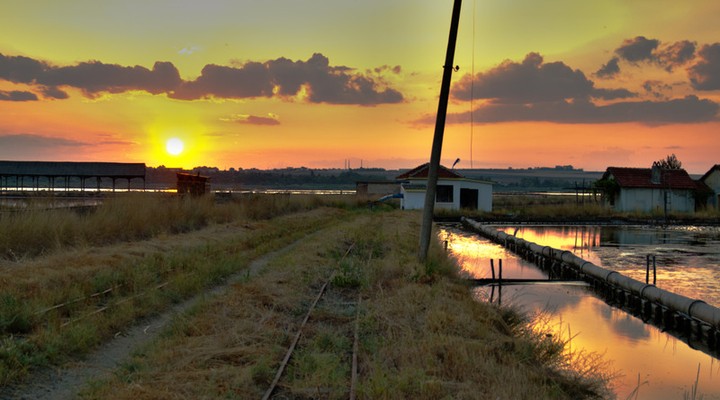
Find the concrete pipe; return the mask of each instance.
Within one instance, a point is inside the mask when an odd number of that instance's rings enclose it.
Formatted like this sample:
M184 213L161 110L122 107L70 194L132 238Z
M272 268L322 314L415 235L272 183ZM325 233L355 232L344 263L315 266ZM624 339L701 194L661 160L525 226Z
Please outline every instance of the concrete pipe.
M571 251L565 250L557 254L557 259L562 262L567 262L571 261L576 257Z
M689 315L689 311L691 307L696 300L677 294L663 290L662 290L660 294L660 298L659 302L667 307Z
M689 314L693 317L709 324L716 329L720 329L720 310L716 307L707 304L699 301L691 305L691 308Z
M627 290L635 294L639 294L646 284L618 273L619 274L613 274L608 276L608 282L615 285Z
M529 250L537 254L542 254L542 252L543 246L541 246L535 243L531 243L529 246Z
M614 274L620 274L616 271L609 270L592 264L585 264L582 269L582 272L585 274L600 280L606 282L609 275Z

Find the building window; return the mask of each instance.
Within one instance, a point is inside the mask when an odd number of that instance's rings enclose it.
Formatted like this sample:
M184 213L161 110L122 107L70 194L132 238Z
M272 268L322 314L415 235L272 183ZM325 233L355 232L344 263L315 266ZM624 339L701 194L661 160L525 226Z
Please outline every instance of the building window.
M437 185L436 190L436 202L441 203L453 203L453 195L454 187L451 185Z

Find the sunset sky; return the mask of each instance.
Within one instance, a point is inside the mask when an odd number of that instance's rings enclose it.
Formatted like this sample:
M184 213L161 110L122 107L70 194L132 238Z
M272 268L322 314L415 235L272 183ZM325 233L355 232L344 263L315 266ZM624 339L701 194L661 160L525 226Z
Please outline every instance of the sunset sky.
M270 168L295 167L325 168L360 167L411 168L429 159L453 0L264 0L64 0L7 0L0 2L0 160L93 161L140 162L171 167ZM464 0L451 97L443 150L444 165L461 158L458 168L516 168L570 164L588 170L603 170L609 166L649 167L652 162L674 153L690 173L703 173L720 161L720 7L718 0L671 1L667 0L540 1L536 0L495 1Z

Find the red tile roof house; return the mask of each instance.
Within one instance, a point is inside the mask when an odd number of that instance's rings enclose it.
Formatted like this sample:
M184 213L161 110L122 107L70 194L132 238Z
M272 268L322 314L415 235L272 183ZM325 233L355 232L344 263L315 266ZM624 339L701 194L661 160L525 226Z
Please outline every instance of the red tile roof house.
M708 200L708 205L713 207L717 209L720 205L720 164L716 164L706 173L700 178L700 182L701 182L708 186L712 192Z
M599 183L603 183L609 204L613 206L616 211L625 212L650 212L665 213L670 212L693 213L700 204L696 204L696 199L701 199L708 190L705 185L692 179L684 169L664 169L654 165L652 168L632 168L608 167Z
M485 211L492 211L492 182L469 179L441 165L438 172L435 209L473 209ZM401 182L401 192L403 196L401 200L401 208L407 210L424 208L429 164L425 163L396 177L396 180Z

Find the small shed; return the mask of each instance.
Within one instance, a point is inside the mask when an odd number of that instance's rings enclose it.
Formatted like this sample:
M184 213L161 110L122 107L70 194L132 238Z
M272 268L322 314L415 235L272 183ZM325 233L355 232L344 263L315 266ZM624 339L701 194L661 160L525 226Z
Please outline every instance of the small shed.
M195 174L177 172L177 193L181 195L188 194L192 196L200 196L210 192L209 177L199 175L199 173Z
M701 177L699 181L705 184L712 192L708 199L708 205L717 209L720 205L720 164L716 164L706 173Z
M440 165L438 173L435 208L456 210L465 209L492 211L492 182L469 179L456 172ZM403 196L401 200L401 208L408 210L424 208L429 167L429 163L425 163L396 177L401 183L401 192Z
M690 213L696 210L696 196L699 190L699 186L684 169L664 169L655 165L651 168L636 168L608 167L600 181L605 188L606 199L617 211L624 212L683 212Z

